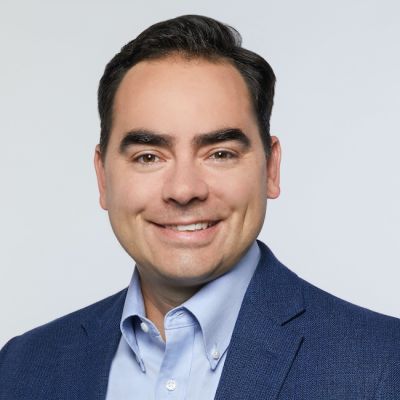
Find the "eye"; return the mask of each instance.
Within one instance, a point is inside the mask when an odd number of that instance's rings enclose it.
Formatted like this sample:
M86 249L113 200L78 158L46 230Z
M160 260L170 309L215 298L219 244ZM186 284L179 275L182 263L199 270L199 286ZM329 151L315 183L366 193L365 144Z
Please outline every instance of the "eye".
M134 161L139 163L142 164L152 164L160 161L160 158L157 156L151 153L145 153L147 154L143 154L135 158Z
M212 159L219 161L229 160L232 159L237 158L236 154L230 151L222 150L220 150L215 152L209 157Z

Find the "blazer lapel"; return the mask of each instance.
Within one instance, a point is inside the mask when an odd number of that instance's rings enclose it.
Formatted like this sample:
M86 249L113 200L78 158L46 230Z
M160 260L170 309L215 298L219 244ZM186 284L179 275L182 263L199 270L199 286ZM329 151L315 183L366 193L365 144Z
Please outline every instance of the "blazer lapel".
M304 303L299 278L280 263L263 243L258 242L261 250L261 259L244 298L231 340L215 400L236 400L277 399L281 388L303 340L303 336L291 328L289 322L304 312Z
M86 345L83 352L84 358L83 368L79 372L80 376L78 381L83 383L82 392L86 400L104 400L106 396L109 374L112 361L118 346L121 335L119 325L127 290L125 289L116 295L114 300L100 315L97 319L88 319L82 323L82 327L87 337Z

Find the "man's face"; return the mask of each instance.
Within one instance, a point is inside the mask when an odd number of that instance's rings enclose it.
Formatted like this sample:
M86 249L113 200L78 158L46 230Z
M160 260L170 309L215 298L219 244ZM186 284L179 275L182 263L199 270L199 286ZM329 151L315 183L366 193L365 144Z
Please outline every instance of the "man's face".
M279 195L279 166L280 156L279 143L274 137L271 157L266 158L246 84L238 71L228 63L213 63L203 60L186 60L177 56L156 60L140 62L128 71L117 90L114 103L113 126L104 164L101 159L99 147L96 148L95 163L98 179L101 206L108 211L112 227L120 243L136 262L142 279L174 287L197 287L219 276L228 270L241 258L260 232L265 214L267 197L273 198Z

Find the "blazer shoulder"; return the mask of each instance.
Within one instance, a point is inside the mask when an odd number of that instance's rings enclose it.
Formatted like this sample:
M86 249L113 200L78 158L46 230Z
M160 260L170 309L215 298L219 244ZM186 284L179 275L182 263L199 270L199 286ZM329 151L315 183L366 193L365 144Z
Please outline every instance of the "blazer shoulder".
M111 311L116 319L119 317L116 313L122 312L122 307L126 294L127 288L117 293L83 308L58 318L43 325L37 327L11 339L3 348L0 352L0 369L9 352L13 357L18 353L24 353L33 348L37 349L42 347L63 346L67 346L71 343L73 343L81 336L87 325L95 325L100 322L102 316Z
M269 248L263 243L258 241L261 252L261 259L251 286L251 298L255 299L256 304L261 304L267 313L273 318L278 316L277 320L282 323L293 320L294 325L298 324L304 332L313 334L318 332L318 327L321 327L323 336L332 335L336 332L345 337L352 334L356 335L363 334L370 336L389 338L394 341L400 340L400 319L382 314L354 304L327 292L304 280L278 260Z
M400 348L400 319L393 316L386 315L352 303L325 291L306 281L301 278L298 278L301 282L308 318L318 320L321 325L326 325L335 326L338 331L344 335L365 336L377 341L384 342L389 346L397 346L397 352Z
M305 339L304 346L311 351L318 349L319 358L333 365L347 365L353 367L348 370L348 374L354 374L354 385L359 384L374 388L375 398L385 400L397 399L400 388L400 319L370 310L337 297L301 279L306 307L302 324Z
M91 345L102 340L100 347L102 351L101 356L103 360L108 349L114 350L118 336L118 327L126 294L126 289L105 299L40 326L10 340L0 352L0 399L28 399L54 398L56 388L61 382L76 381L78 376L83 378L85 374L81 367L88 361L90 368L85 368L89 371L95 371L100 364L89 357Z

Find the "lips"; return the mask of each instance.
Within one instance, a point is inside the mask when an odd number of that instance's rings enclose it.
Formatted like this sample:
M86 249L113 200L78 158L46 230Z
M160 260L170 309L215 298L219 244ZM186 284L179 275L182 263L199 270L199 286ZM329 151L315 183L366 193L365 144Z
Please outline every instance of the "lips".
M187 231L197 231L206 229L216 224L218 222L214 221L205 221L203 222L199 222L188 224L171 224L163 225L166 229L170 229L176 231L182 232Z
M164 223L154 222L150 224L153 228L154 237L170 246L182 248L189 246L192 248L197 247L203 247L215 241L216 236L221 230L221 220L202 220L192 220L180 221L176 220L172 221L161 221Z

